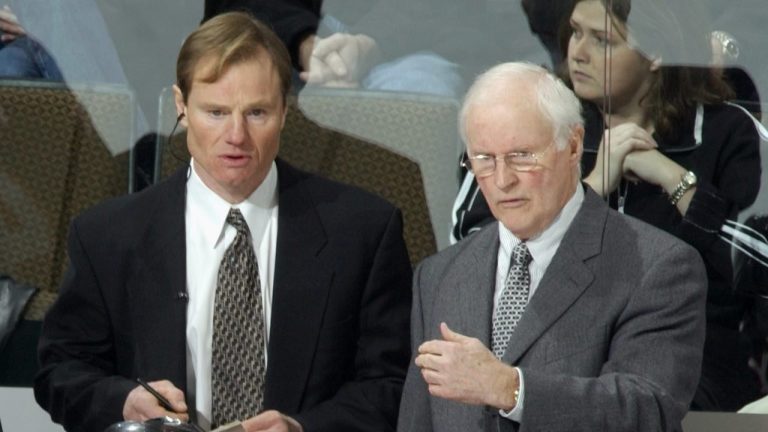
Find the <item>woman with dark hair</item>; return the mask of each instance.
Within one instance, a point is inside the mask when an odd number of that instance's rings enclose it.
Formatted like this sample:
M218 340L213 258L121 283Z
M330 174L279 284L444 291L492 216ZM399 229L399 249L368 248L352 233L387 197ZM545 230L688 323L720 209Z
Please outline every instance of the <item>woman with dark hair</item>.
M651 0L575 0L570 19L567 62L567 73L576 94L584 101L587 124L582 165L586 183L609 200L614 207L671 233L697 248L706 262L708 274L707 332L700 385L692 403L692 409L732 411L759 397L759 379L748 367L748 348L739 329L750 299L734 293L730 246L719 238L720 228L727 219L736 220L739 212L754 202L760 186L759 136L753 120L745 110L726 102L732 95L730 88L712 68L680 65L707 64L710 56L709 29L697 13L697 2L686 2L684 13L676 14L670 2Z

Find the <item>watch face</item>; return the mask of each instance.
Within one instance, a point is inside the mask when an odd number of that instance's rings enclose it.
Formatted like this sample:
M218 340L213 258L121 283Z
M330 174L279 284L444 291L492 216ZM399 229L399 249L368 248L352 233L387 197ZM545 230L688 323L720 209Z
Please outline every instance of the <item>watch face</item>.
M693 172L689 171L683 176L683 181L690 186L692 186L696 185L697 181L697 177L696 176Z
M727 41L723 46L724 55L725 54L734 59L738 58L740 51L738 45L732 41Z

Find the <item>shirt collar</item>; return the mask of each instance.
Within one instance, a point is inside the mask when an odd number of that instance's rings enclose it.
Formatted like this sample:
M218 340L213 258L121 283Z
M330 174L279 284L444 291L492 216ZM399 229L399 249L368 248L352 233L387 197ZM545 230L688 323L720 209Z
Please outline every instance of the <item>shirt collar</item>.
M526 242L528 248L534 261L540 263L547 263L551 260L570 225L580 208L585 196L584 190L581 184L578 184L574 193L560 212L553 221L543 232ZM499 232L500 246L506 256L511 256L512 251L521 241L500 222L498 222Z
M187 183L187 208L195 217L198 222L195 227L200 230L205 244L213 248L222 240L226 226L226 218L231 208L239 208L252 233L260 233L264 230L271 211L277 206L278 199L277 190L277 169L274 160L263 182L242 202L235 204L231 204L222 198L207 186L198 175L195 167L194 158L190 161L191 173Z

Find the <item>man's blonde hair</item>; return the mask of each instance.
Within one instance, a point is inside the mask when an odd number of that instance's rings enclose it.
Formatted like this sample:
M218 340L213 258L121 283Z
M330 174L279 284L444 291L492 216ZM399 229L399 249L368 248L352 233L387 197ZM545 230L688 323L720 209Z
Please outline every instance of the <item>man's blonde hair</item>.
M202 81L210 83L218 80L231 65L258 58L264 54L270 59L277 72L284 100L290 89L291 81L291 63L290 56L284 45L274 32L261 22L244 12L229 12L214 17L204 23L187 37L180 51L177 61L176 74L177 83L186 104L196 72L202 60L214 59L213 66L207 76L202 77Z

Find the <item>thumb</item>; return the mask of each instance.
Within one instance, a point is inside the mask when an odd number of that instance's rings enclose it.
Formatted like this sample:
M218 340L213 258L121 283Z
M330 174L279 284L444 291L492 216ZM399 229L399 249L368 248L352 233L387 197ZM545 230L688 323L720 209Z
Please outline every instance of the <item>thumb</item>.
M441 322L440 327L441 334L444 340L451 342L460 342L468 338L467 337L451 330L445 322Z

